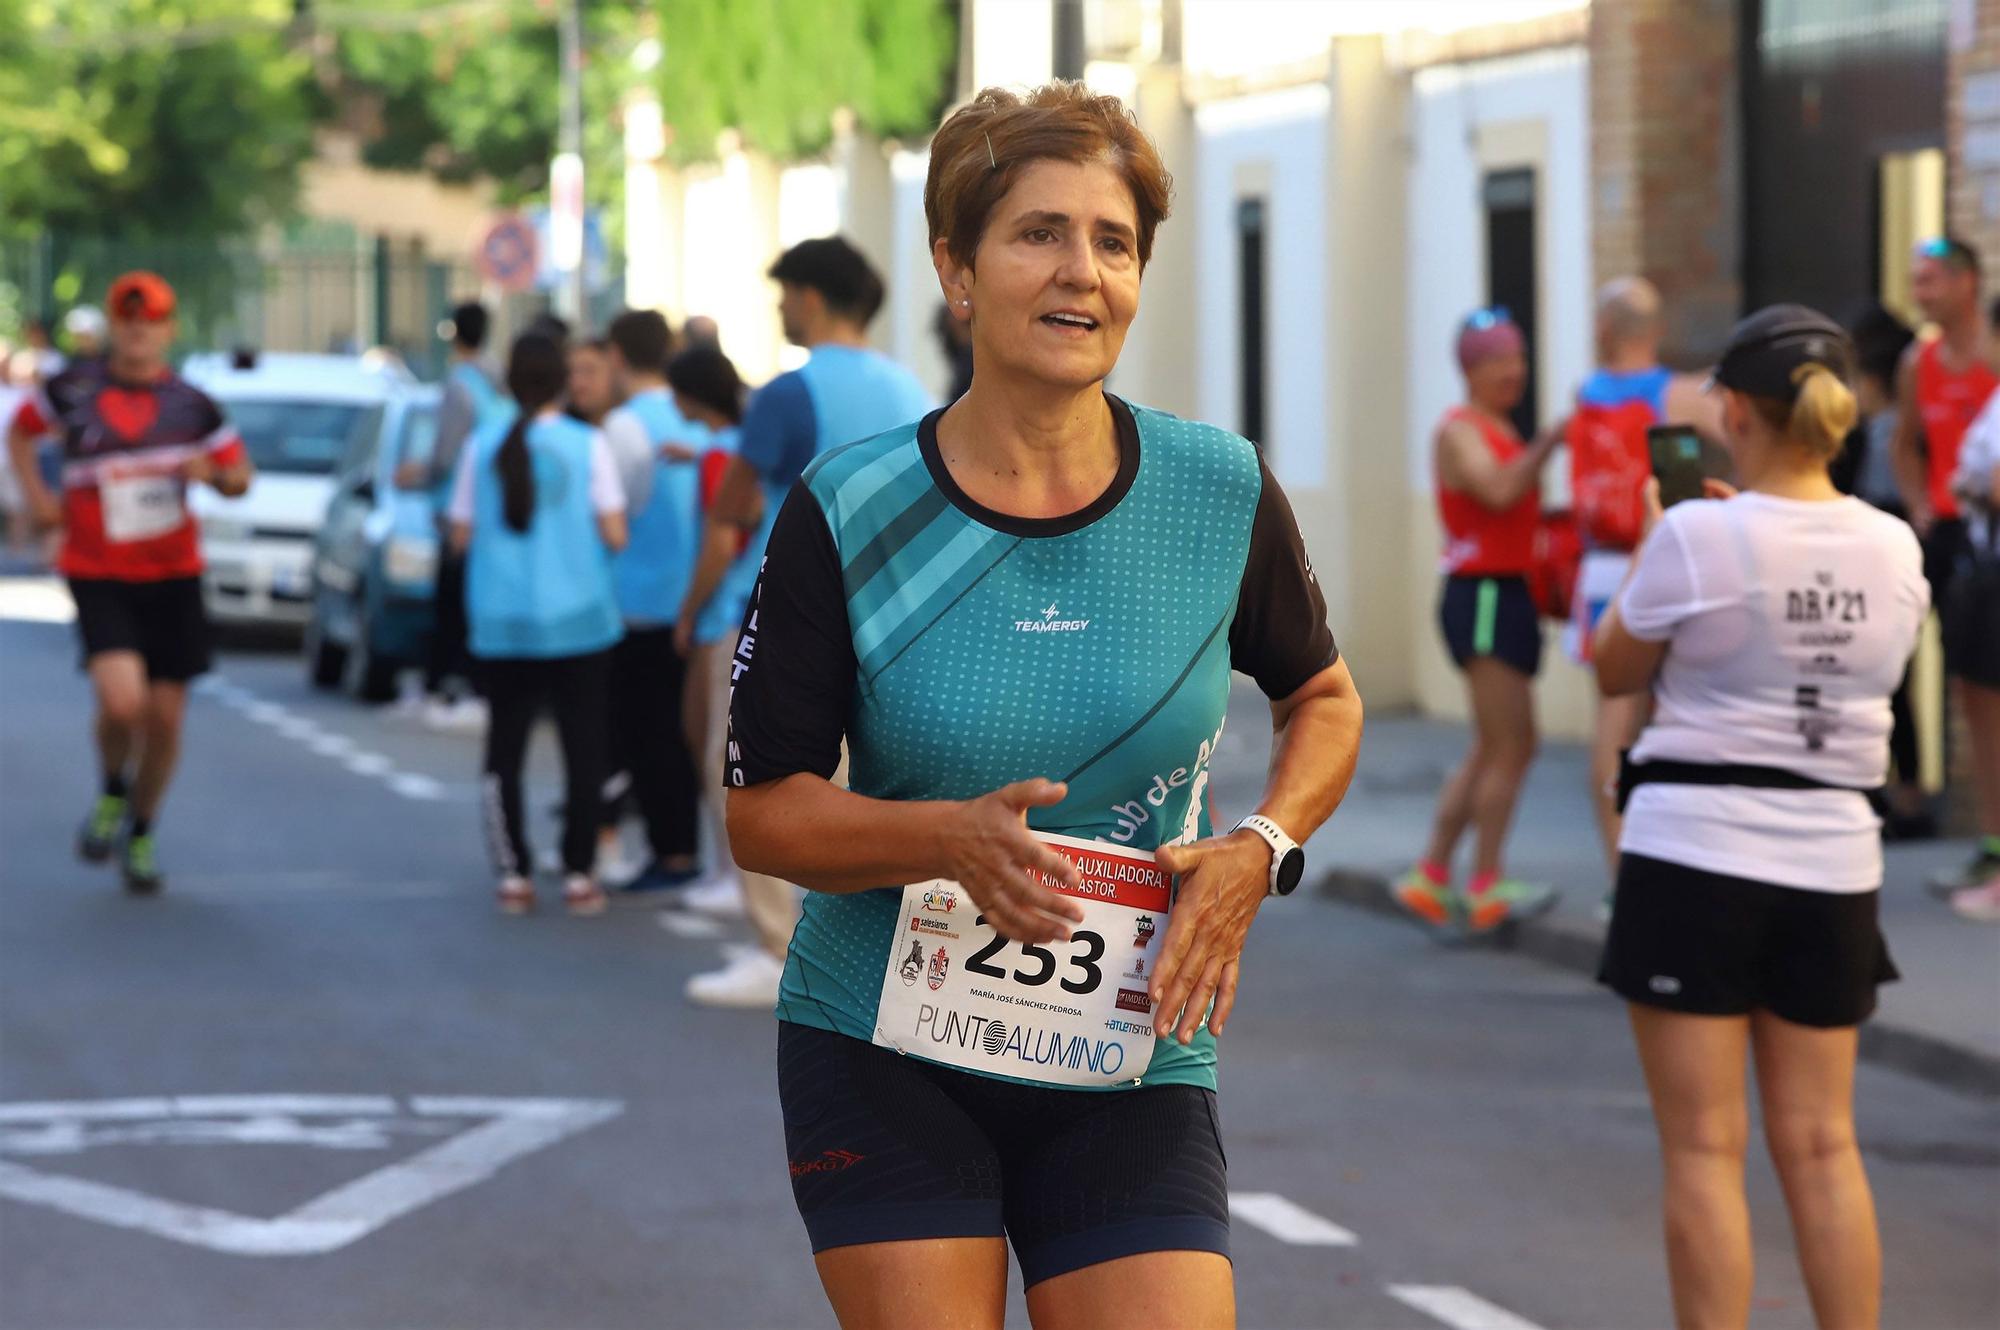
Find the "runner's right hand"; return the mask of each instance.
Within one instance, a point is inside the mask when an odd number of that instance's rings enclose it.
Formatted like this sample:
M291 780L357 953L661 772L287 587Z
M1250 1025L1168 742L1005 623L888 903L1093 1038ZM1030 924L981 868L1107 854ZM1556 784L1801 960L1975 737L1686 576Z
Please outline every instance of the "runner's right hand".
M39 531L60 533L64 523L64 510L60 501L45 492L35 497L32 503L32 518L35 526Z
M1079 879L1073 863L1030 836L1026 824L1027 809L1057 805L1068 793L1065 784L1039 778L1017 782L958 805L949 828L949 876L963 887L988 923L1002 936L1016 942L1039 943L1068 938L1070 923L1082 921L1081 904L1046 888L1040 880L1044 876L1075 886Z

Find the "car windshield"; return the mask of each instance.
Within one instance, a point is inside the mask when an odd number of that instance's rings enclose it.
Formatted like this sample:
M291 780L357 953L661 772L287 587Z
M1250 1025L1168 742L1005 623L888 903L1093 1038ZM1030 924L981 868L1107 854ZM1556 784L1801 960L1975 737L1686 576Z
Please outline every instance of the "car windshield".
M372 405L291 399L256 398L221 402L225 416L243 437L256 469L271 473L329 475L362 437L377 426L379 408Z

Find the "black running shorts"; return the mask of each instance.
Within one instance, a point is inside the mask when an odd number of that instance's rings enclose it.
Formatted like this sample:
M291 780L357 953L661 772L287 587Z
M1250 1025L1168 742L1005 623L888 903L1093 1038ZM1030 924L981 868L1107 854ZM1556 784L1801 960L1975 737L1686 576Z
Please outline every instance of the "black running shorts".
M779 1025L778 1072L792 1187L815 1253L843 1246L920 1239L1006 1236L1013 1246L1027 1286L1091 1265L1148 1252L1188 1250L1229 1254L1226 1170L1212 1090L1172 1084L1119 1091L1087 1091L1028 1085L967 1073L829 1031L786 1022Z
M211 663L210 631L202 597L202 581L198 576L150 581L71 578L68 584L77 609L76 623L85 667L93 656L112 651L133 651L141 656L152 682L186 682L208 671Z
M1448 575L1444 581L1439 607L1440 626L1454 663L1462 669L1469 660L1479 657L1493 657L1531 678L1538 673L1543 646L1539 615L1524 578L1517 576L1494 577Z
M1621 857L1611 922L1597 979L1631 1002L1693 1014L1742 1015L1760 1007L1796 1024L1823 1028L1856 1027L1875 1010L1877 986L1899 978L1878 925L1878 892L1836 893L1799 889L1705 871L1628 853Z

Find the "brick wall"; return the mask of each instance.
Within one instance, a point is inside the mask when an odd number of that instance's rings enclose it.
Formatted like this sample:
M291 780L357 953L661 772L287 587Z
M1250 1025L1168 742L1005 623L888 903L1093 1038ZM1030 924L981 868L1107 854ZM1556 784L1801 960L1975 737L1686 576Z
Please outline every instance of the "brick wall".
M1955 18L1949 41L1947 128L1949 163L1947 175L1950 229L1987 255L2000 255L2000 0L1961 0L1962 10Z
M1739 179L1738 0L1594 0L1590 16L1594 271L1599 282L1637 271L1655 282L1665 298L1668 328L1665 354L1672 361L1690 364L1712 356L1738 315L1742 299Z

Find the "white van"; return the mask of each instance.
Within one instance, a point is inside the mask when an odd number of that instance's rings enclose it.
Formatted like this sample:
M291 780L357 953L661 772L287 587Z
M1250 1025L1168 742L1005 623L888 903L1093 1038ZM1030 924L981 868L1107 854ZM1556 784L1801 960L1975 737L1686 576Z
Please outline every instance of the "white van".
M207 353L190 357L180 373L214 399L245 442L257 475L246 494L229 499L206 487L193 487L188 502L201 527L205 602L212 619L226 623L304 627L312 612L314 540L326 517L343 461L356 452L373 448L384 425L388 399L416 384L413 376L395 357L270 353L247 357Z

